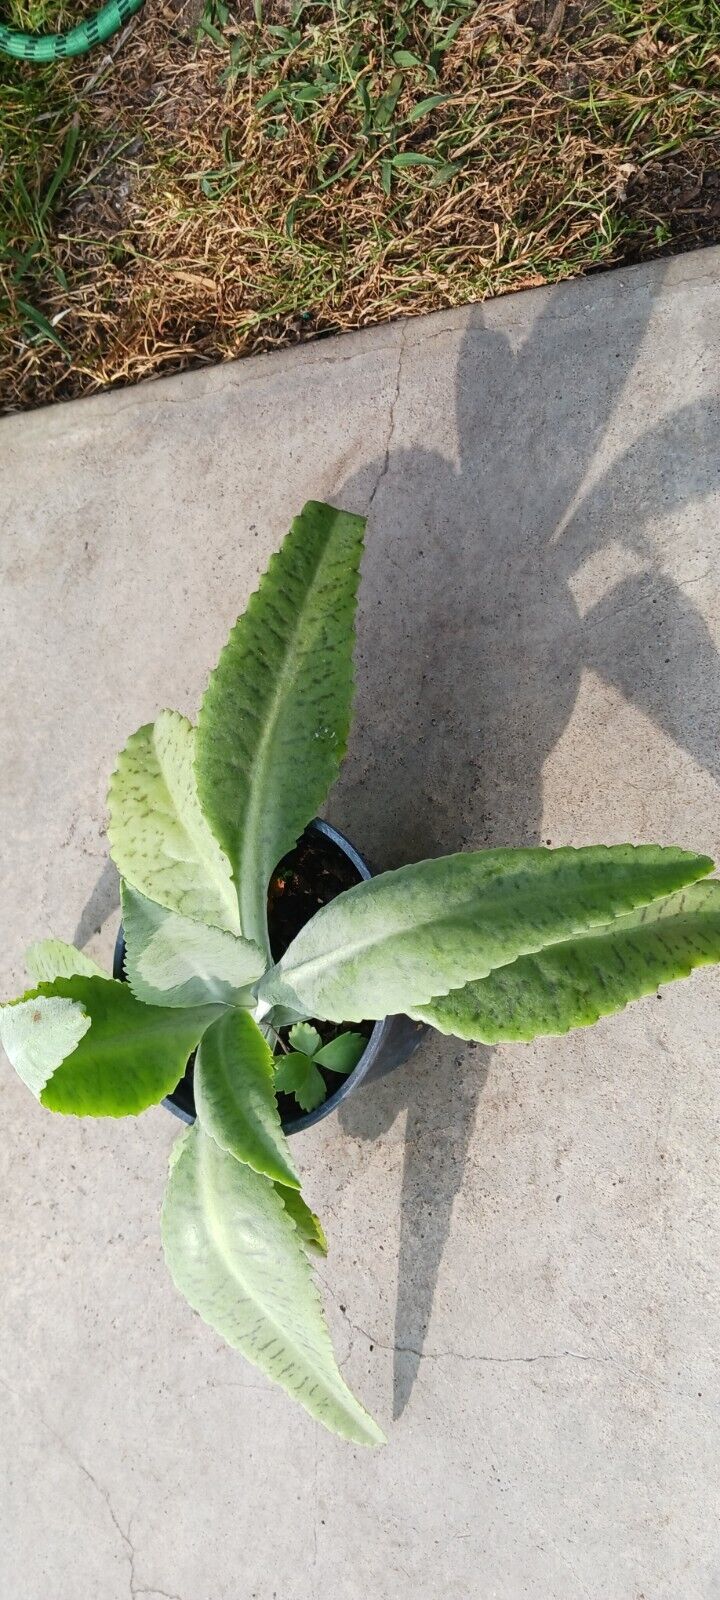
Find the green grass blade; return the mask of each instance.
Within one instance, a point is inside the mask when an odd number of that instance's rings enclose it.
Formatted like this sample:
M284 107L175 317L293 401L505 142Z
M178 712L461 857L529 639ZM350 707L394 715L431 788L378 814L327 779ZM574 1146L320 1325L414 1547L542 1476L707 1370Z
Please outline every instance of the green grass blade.
M70 359L70 353L66 346L57 334L54 328L45 315L25 300L18 298L16 302L18 308L26 319L63 353Z
M38 208L38 220L43 221L50 210L57 194L61 186L69 175L75 160L79 139L79 117L77 112L73 117L65 139L59 163Z

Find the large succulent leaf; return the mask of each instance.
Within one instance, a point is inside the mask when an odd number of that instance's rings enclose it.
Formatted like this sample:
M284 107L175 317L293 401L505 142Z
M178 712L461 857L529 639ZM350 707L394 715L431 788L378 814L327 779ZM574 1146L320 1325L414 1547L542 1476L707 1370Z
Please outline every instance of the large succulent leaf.
M260 1173L297 1189L300 1185L282 1129L276 1101L272 1052L249 1011L229 1010L215 1021L203 1038L196 1061L194 1075L194 1095L197 1114L202 1124L222 1148Z
M266 946L266 891L273 867L291 848L323 802L345 752L351 712L353 628L364 519L312 501L295 520L279 552L274 555L258 589L232 631L207 688L198 719L196 767L201 804L231 865L239 899L242 928L248 937Z
M121 888L126 977L136 997L146 1003L172 1007L183 1007L209 1003L228 1005L254 1005L250 986L264 970L265 960L258 947L226 930L188 918L159 905L124 882Z
M712 860L673 848L621 846L578 849L501 849L454 855L391 871L347 890L319 911L292 942L279 964L270 969L257 988L262 1014L275 1005L289 1007L307 1015L339 1021L371 1019L415 1007L511 961L582 932L680 888L712 870Z
M183 1139L171 1167L162 1218L163 1243L169 1270L178 1289L206 1322L284 1389L326 1427L357 1443L371 1445L383 1442L382 1433L345 1384L338 1369L301 1236L273 1183L220 1148L197 1122Z
M659 984L687 976L695 967L720 961L720 880L697 884L618 919L610 925L525 956L414 1011L414 1015L443 1032L492 1044L505 1040L526 1041L543 1034L561 1035L572 1028L587 1025L624 1007L628 1002L654 992Z
M101 977L77 975L44 984L0 1010L0 1035L6 1052L18 1072L49 1109L74 1115L119 1116L138 1113L163 1099L177 1084L204 1031L218 1014L218 1007L168 1010L140 1003L125 984Z
M31 944L26 953L26 965L31 977L37 983L50 982L57 977L68 977L75 974L105 977L109 976L91 958L73 945L58 939L50 938Z
M276 1183L275 1187L296 1226L305 1246L310 1252L325 1256L329 1253L327 1239L319 1218L307 1205L298 1190Z
M229 866L200 808L194 771L195 730L187 719L176 712L167 710L132 735L120 755L110 782L108 797L111 853L122 878L150 899L181 914L237 933L241 932L237 902Z

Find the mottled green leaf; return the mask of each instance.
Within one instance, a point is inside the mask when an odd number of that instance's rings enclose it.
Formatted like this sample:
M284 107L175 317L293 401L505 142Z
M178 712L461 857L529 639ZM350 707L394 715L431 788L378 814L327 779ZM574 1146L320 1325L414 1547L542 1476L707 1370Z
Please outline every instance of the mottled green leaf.
M319 1422L353 1442L370 1445L384 1442L380 1430L346 1386L338 1369L302 1240L286 1206L270 1180L228 1154L196 1123L183 1140L171 1168L162 1218L163 1245L168 1266L177 1288L210 1326L304 1406Z
M39 991L30 998L7 1004L0 1008L0 1040L11 1063L21 1078L38 1099L47 1082L66 1057L72 1054L91 1025L89 1017L83 1006L70 999L50 994L46 996Z
M202 1124L221 1147L256 1170L284 1184L299 1188L299 1182L282 1129L276 1099L272 1052L249 1011L229 1010L214 1023L204 1036L197 1056L194 1075L194 1094L197 1113Z
M66 977L76 974L105 977L109 976L92 959L73 945L58 939L50 938L31 944L26 953L26 965L31 976L36 983L49 982L58 977Z
M239 898L242 928L247 937L267 948L266 895L272 869L291 848L323 802L345 752L351 710L353 626L364 520L312 501L297 519L245 611L236 624L205 692L198 723L196 769L202 806L232 867Z
M279 964L270 969L257 988L262 1013L275 1005L293 1008L301 1014L339 1021L374 1019L429 1003L434 998L517 958L563 940L683 887L713 869L710 859L673 848L620 846L578 849L504 849L454 855L397 869L353 887L319 910L291 944Z
M275 1077L275 1086L277 1091L293 1095L304 1112L310 1112L323 1103L327 1095L327 1087L321 1074L310 1057L300 1052L294 1052L282 1058L278 1066Z
M492 1044L504 1040L526 1041L545 1034L559 1035L622 1009L629 1002L655 991L659 984L687 976L695 967L720 961L720 881L712 880L689 888L618 919L610 925L528 955L419 1008L413 1014L443 1032Z
M135 998L126 984L102 977L77 975L40 985L0 1013L0 1032L6 1052L22 1077L49 1109L69 1114L120 1116L139 1112L163 1099L177 1084L204 1031L219 1013L215 1006L170 1010L144 1005Z
M124 882L121 886L123 927L126 944L125 969L129 984L137 998L147 1003L173 1007L184 1007L210 1003L226 1005L253 1005L251 986L264 969L264 958L256 946L224 929L201 923L158 905Z
M327 1238L319 1218L308 1206L298 1191L277 1183L275 1187L296 1226L306 1248L325 1257L328 1252Z
M242 930L229 865L203 815L198 798L194 770L195 730L186 718L169 709L131 736L120 755L110 783L108 801L110 816L108 830L112 855L122 878L154 902L184 915L238 933Z

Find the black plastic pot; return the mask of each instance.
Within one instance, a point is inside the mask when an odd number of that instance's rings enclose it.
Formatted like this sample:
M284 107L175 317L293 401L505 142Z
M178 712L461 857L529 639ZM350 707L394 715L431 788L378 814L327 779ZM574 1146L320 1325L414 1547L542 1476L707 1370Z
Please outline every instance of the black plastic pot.
M396 1015L375 1023L370 1034L367 1046L355 1069L344 1078L339 1087L314 1111L282 1118L285 1134L298 1132L310 1127L331 1113L363 1082L382 1077L406 1060L415 1050L428 1030L426 1026L403 1015ZM317 820L310 824L308 832L318 834L345 857L357 871L357 881L369 879L373 874L367 862L344 836L327 822ZM173 1092L162 1103L173 1113L188 1124L196 1120L192 1083L194 1058L190 1059L182 1079ZM112 972L115 978L124 979L125 942L122 925L118 930Z

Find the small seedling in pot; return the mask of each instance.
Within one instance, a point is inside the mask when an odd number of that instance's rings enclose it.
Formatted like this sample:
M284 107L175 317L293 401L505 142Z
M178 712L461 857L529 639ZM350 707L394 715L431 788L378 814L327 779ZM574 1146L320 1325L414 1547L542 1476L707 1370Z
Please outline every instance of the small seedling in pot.
M318 1029L307 1023L297 1023L289 1031L290 1052L277 1061L275 1075L275 1091L292 1094L303 1111L310 1112L323 1103L327 1094L327 1083L320 1068L344 1076L353 1070L358 1063L367 1045L367 1039L361 1034L353 1032L341 1033L324 1045Z
M329 1084L362 1074L367 1035L375 1022L398 1013L465 1040L522 1041L587 1025L701 965L720 960L720 887L707 856L653 845L479 850L419 862L346 887L322 864L323 885L296 871L290 898L285 864L327 796L344 754L350 725L355 606L364 520L311 502L297 519L227 643L202 699L197 728L176 711L165 711L129 738L110 781L108 838L121 879L126 982L113 980L83 953L58 940L44 939L27 953L33 988L0 1008L0 1038L20 1076L45 1107L67 1114L116 1117L140 1112L171 1094L193 1057L196 1120L174 1146L162 1219L163 1247L174 1282L202 1317L325 1425L357 1443L378 1444L384 1437L339 1373L312 1276L309 1256L327 1248L321 1224L304 1200L278 1105L278 1094L307 1112L322 1105Z

